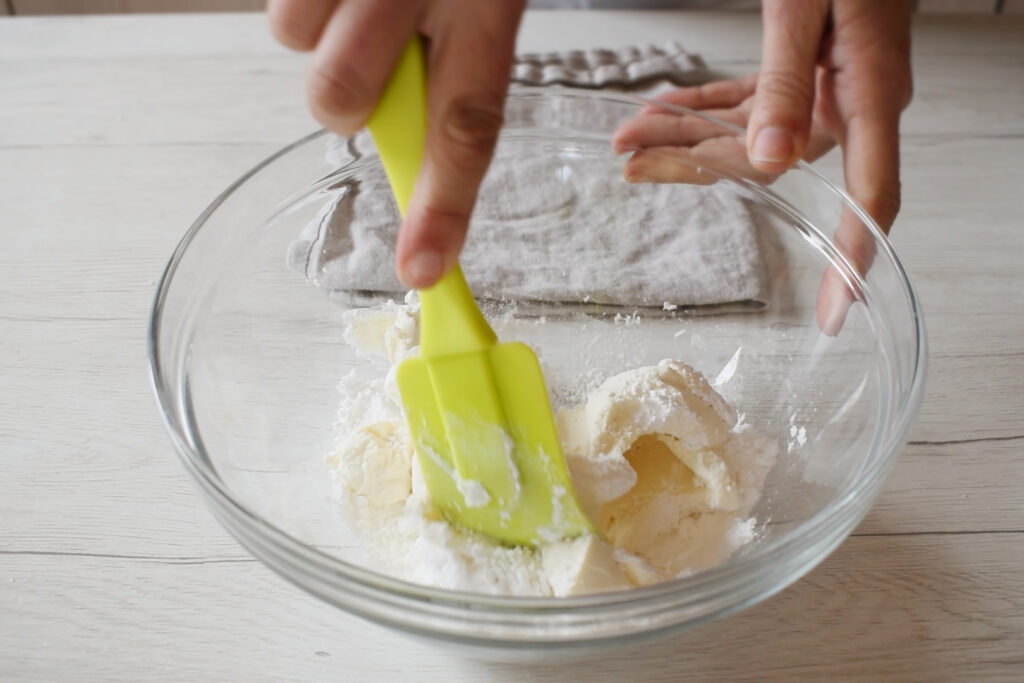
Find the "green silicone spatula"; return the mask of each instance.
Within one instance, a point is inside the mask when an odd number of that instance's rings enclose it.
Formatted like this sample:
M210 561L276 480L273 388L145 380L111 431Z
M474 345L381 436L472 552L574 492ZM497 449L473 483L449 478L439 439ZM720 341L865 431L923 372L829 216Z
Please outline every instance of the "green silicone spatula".
M433 286L420 292L420 356L403 361L397 369L398 386L423 475L435 507L449 520L509 544L528 545L580 535L593 530L575 496L556 431L541 370L533 351L523 343L499 343L476 303L458 265ZM422 47L417 39L408 44L368 124L402 214L406 212L423 156L426 130L426 80Z

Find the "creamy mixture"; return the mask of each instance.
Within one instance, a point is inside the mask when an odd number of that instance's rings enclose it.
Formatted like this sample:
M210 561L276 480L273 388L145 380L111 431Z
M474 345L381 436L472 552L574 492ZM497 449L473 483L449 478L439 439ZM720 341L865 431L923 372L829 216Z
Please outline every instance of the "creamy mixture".
M581 404L556 410L556 422L576 493L600 535L545 544L538 549L502 546L479 534L448 524L432 507L404 419L393 370L399 361L415 353L418 334L415 304L389 305L349 312L344 339L360 353L385 356L393 365L385 378L366 378L351 372L340 384L339 445L328 461L335 474L343 511L381 571L408 581L448 589L526 596L568 596L648 585L713 567L755 536L755 520L749 516L776 456L776 443L737 423L736 413L693 368L680 361L668 360L610 377Z

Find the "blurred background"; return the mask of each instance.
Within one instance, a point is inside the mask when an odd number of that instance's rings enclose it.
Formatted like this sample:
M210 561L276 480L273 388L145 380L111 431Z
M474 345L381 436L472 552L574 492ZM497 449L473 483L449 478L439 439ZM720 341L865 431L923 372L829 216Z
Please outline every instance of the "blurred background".
M88 14L93 13L235 11L262 11L266 0L0 0L0 15ZM612 8L616 7L647 8L698 7L705 8L751 10L759 6L758 0L531 0L530 6L537 8ZM1024 14L1024 0L916 0L916 11L932 13L1005 13Z

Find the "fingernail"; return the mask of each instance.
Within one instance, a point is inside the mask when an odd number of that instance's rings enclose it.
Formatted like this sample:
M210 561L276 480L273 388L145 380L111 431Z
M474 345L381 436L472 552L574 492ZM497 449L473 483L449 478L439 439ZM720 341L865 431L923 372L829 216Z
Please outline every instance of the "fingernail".
M785 163L791 160L794 151L795 143L793 136L787 131L777 127L766 127L759 131L755 139L752 151L752 161L766 163Z
M433 284L440 278L443 268L443 257L437 252L420 252L409 259L406 263L401 274L403 282L406 286L418 289L428 287Z
M626 169L623 174L625 180L629 183L643 183L650 182L653 180L648 175L640 171L630 170Z
M852 305L853 298L847 287L834 279L830 284L825 303L825 310L819 313L819 327L824 334L830 337L836 337L844 325L848 312Z

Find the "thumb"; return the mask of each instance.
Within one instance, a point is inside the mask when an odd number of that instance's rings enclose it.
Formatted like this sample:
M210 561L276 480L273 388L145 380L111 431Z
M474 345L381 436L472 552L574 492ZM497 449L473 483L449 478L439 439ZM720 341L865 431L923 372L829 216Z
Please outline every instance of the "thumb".
M749 160L758 171L780 173L801 158L809 136L815 95L815 71L829 6L829 0L765 0L763 7L764 38L761 73L758 79L753 108L748 124L747 143Z

